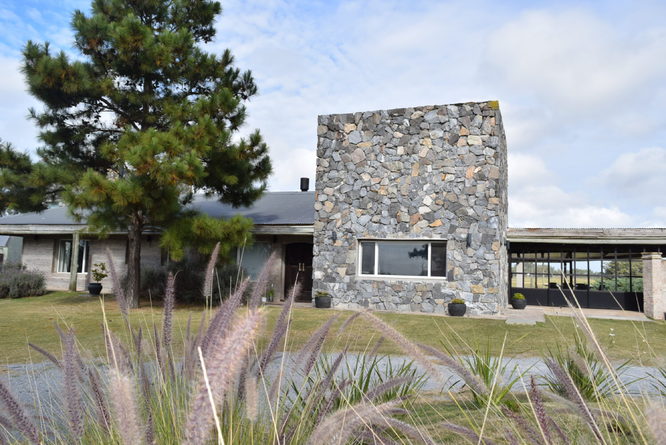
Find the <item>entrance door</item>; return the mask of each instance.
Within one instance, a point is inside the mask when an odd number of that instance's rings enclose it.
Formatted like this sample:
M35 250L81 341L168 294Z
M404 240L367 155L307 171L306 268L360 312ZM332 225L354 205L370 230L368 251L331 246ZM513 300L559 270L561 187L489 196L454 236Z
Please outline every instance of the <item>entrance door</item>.
M313 244L309 243L293 243L285 245L285 297L297 281L301 284L301 289L300 294L296 296L296 301L305 301L310 302L312 297L312 272Z

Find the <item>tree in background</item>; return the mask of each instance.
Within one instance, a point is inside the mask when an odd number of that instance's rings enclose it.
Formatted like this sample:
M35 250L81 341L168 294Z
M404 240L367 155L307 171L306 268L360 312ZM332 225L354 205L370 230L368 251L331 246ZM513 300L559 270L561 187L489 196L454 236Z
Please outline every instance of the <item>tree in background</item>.
M205 250L207 240L222 240L222 252L229 250L248 236L252 223L240 217L222 221L185 210L196 192L203 192L235 206L250 204L264 192L271 168L267 147L257 130L245 139L233 137L246 119L245 102L258 92L251 73L234 67L233 57L227 49L220 55L205 52L201 45L211 41L215 34L214 19L222 11L219 2L203 0L93 0L91 14L75 11L72 22L76 48L82 55L74 59L61 52L53 52L49 45L28 42L24 50L23 70L31 93L43 103L43 110L30 110L30 116L41 129L37 163L7 144L0 146L0 203L4 209L19 211L41 211L54 201L63 201L75 217L88 223L92 230L102 233L123 228L128 233L128 294L136 307L138 300L142 230L155 227L164 229L162 244L181 256L184 241L196 239Z

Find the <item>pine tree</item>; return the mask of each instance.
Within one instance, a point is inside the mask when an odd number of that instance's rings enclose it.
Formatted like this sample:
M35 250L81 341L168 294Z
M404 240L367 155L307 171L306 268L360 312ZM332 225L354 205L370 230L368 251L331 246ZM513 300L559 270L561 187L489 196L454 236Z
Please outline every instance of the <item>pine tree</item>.
M271 167L266 146L258 130L246 138L233 138L246 119L245 102L258 92L252 75L235 67L231 53L211 54L203 49L215 36L214 19L222 11L219 2L207 0L93 0L91 14L75 11L72 22L79 57L71 58L63 52L53 52L48 43L28 42L25 47L23 69L31 93L44 104L43 111L30 110L30 115L39 127L42 145L37 151L40 160L34 163L5 144L0 149L0 205L20 211L43 210L52 200L62 200L77 218L87 220L88 225L101 233L122 229L128 233L128 295L138 304L142 230L159 226L167 232L162 243L182 254L183 239L220 239L227 248L247 236L250 226L247 221L236 217L225 222L183 211L196 192L219 196L220 201L237 206L250 204L264 192Z

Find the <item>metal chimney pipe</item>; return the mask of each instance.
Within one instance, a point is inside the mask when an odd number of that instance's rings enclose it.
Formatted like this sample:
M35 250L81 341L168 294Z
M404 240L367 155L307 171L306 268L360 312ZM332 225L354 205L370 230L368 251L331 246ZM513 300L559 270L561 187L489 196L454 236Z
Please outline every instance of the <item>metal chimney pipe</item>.
M301 177L303 178L300 178L300 190L303 192L307 192L309 189L309 178L305 177Z

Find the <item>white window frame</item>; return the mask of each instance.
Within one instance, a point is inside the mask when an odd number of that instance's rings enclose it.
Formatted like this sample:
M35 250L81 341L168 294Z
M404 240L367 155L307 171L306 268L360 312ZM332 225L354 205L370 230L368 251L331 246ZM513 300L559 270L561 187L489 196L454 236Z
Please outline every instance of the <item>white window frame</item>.
M357 276L364 278L406 279L415 280L423 279L432 280L447 280L447 276L431 276L431 251L433 243L445 244L446 248L446 261L448 266L448 242L444 239L358 239L357 250ZM379 274L379 242L404 243L422 243L428 245L427 260L427 276L417 275L387 275ZM362 266L363 242L374 242L374 274L366 274L362 272Z
M71 255L73 255L75 250L73 244L72 239L59 239L57 244L56 267L56 273L65 273L67 274L72 273L67 271L67 269L71 264ZM88 240L80 240L79 242L85 243L83 259L80 265L82 271L76 274L88 274L88 258L89 254L90 244ZM69 264L61 264L61 251L63 248L65 242L69 242L72 247L70 249L70 253ZM76 253L78 256L78 245L76 248Z

